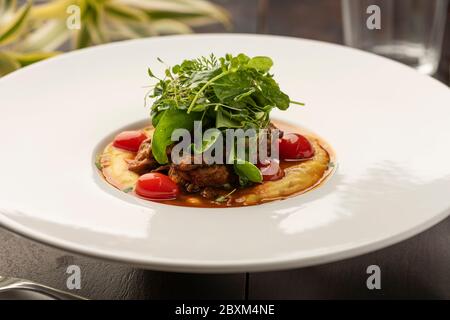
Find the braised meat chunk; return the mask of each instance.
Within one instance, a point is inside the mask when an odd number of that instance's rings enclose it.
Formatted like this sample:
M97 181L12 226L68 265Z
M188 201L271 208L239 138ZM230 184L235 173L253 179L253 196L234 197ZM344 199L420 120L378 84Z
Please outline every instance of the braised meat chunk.
M221 164L207 165L199 165L195 164L191 165L185 164L176 165L172 164L169 171L169 177L178 184L182 185L190 192L196 192L205 187L220 187L229 184L235 183L236 177L232 170L226 165Z
M159 165L158 163L153 157L151 149L151 138L149 138L142 142L136 155L135 159L131 160L128 164L128 169L140 175L141 175L150 171L157 168Z

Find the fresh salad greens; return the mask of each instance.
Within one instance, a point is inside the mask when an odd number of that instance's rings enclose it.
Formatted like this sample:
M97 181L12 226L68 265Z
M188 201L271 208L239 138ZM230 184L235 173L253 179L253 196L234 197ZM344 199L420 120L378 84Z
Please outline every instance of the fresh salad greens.
M184 60L181 64L165 69L165 77L161 79L154 75L151 69L148 69L148 75L158 81L148 96L154 100L151 109L152 124L156 128L152 142L152 151L155 158L161 164L167 163L166 149L171 143L170 139L172 131L176 128L184 128L192 131L194 120L201 120L203 129L216 128L221 130L230 128L255 129L264 129L270 124L270 111L275 108L286 110L291 103L303 105L302 103L291 101L288 95L281 91L270 70L273 64L272 59L264 56L259 56L251 58L242 53L235 56L228 54L223 57L218 58L212 54L209 56L191 60ZM244 183L249 182L261 182L262 177L258 168L249 162L234 165L235 171Z

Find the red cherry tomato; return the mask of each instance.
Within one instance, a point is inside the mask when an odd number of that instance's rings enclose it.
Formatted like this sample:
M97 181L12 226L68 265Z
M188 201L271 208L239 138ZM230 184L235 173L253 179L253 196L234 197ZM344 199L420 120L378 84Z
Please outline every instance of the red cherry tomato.
M175 199L179 193L178 185L167 176L163 174L159 173L148 173L139 177L136 186L135 190L136 194L145 198L156 200L164 200Z
M274 159L265 159L264 161L257 164L257 165L260 170L263 177L263 181L272 181L280 179L285 176L284 170L280 167L279 162L278 160Z
M126 131L119 133L115 138L113 144L113 146L119 148L134 152L137 152L142 142L147 139L147 136L141 131Z
M314 150L310 142L303 136L299 134L293 133L289 133L284 135L279 144L279 151L280 159L287 160L296 160L300 159L309 158L314 155Z

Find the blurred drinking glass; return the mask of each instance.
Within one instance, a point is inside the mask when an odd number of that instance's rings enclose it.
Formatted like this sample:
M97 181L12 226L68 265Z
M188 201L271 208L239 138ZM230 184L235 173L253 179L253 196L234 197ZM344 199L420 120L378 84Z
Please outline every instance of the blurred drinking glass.
M344 39L346 45L365 50L399 61L417 69L421 73L432 75L436 72L439 62L446 21L448 0L342 0Z

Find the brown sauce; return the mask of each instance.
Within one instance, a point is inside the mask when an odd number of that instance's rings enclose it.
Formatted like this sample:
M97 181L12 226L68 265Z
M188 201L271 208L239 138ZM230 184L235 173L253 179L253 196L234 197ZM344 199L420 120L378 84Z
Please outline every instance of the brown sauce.
M177 199L160 201L154 201L157 202L172 205L190 207L213 208L240 207L245 205L235 201L239 198L244 195L252 192L253 187L240 188L238 186L235 191L231 194L228 200L224 201L217 201L205 198L199 193L191 193L185 192L181 187L180 193ZM280 167L284 170L290 167L297 165L297 161L286 161L280 160ZM279 198L271 199L262 202L268 202L285 199L287 197L280 197ZM291 195L294 196L305 192L311 189L311 188L298 192ZM326 173L325 176L326 176L330 173ZM229 192L233 191L232 188ZM315 187L319 184L317 184L313 187Z
M181 189L177 199L160 201L155 201L157 202L176 206L210 208L217 208L236 207L247 206L247 205L236 201L247 194L251 194L255 188L253 185L252 187L240 188L239 187L224 201L217 201L205 198L199 193L187 193ZM283 199L301 194L311 190L319 186L327 180L331 175L334 170L335 154L332 149L323 139L303 128L290 125L281 121L274 121L274 122L278 128L286 133L290 132L304 134L319 141L320 146L325 149L330 159L328 168L320 179L313 185L307 188L291 194L288 196L283 196L267 199L250 205L254 205ZM298 165L299 161L288 161L280 160L280 167L284 170Z
M332 149L323 139L303 128L290 125L284 122L274 120L274 124L280 129L285 132L299 133L315 141L315 143L321 150L321 154L327 156L322 158L321 171L321 176L315 175L314 180L309 180L315 182L309 184L304 188L298 188L302 183L291 185L287 188L277 182L291 182L291 180L282 181L287 176L276 181L265 182L249 187L244 188L240 187L233 188L223 193L228 197L221 197L214 199L208 199L202 196L201 193L188 193L180 187L180 193L176 199L159 201L146 199L144 200L178 206L191 207L214 208L236 207L261 204L262 203L269 202L299 195L317 187L324 183L331 175L334 171L335 167L335 154ZM310 160L292 161L286 161L282 160L279 166L286 172L292 169L295 172L297 166L303 162L305 163ZM284 190L281 195L274 195L273 192L268 192L268 197L264 191L275 189ZM242 201L248 197L253 197L258 194L257 200L249 201ZM114 184L108 177L104 176L109 183L120 189L120 187ZM129 194L138 197L132 190L127 190ZM326 167L324 164L323 158L327 158ZM134 154L127 155L134 158ZM296 190L290 193L290 189ZM267 183L272 184L264 186Z

